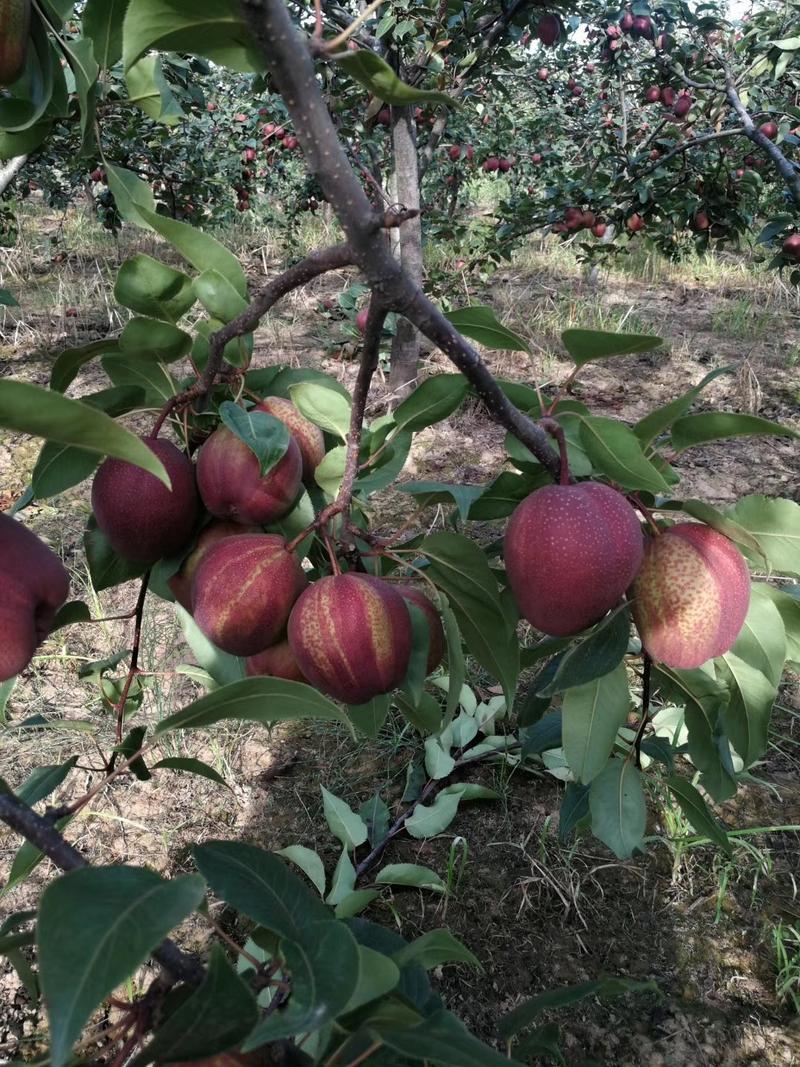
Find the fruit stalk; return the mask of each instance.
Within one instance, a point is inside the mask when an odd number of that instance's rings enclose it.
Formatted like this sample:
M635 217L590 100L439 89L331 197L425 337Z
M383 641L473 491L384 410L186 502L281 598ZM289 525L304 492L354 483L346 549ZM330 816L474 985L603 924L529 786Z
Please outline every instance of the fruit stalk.
M561 425L554 419L549 417L540 420L538 424L549 433L557 442L559 450L560 467L559 472L559 484L563 486L570 485L571 479L565 434Z

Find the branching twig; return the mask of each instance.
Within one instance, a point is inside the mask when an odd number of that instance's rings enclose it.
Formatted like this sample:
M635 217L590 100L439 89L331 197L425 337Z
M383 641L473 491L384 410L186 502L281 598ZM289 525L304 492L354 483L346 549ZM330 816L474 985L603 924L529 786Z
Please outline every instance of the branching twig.
M138 672L138 662L141 639L141 634L144 608L151 571L149 569L142 578L137 602L134 614L135 622L131 659L127 677L119 700L116 706L116 740L117 744L121 743L124 719L125 707L131 686L134 678Z
M315 175L339 219L356 261L381 305L403 315L446 353L471 383L492 416L520 439L555 477L560 463L544 432L509 402L477 352L470 346L397 263L387 242L376 237L383 221L368 200L346 157L317 82L308 43L294 26L283 0L240 0L244 15L265 59L266 65L286 104L311 173ZM233 322L225 330L236 336Z
M342 481L336 499L319 513L310 525L287 544L287 550L291 552L314 530L326 527L332 518L340 514L344 516L344 524L346 528L356 478L359 472L359 457L362 438L364 416L371 382L379 361L381 334L387 311L374 300L370 302L365 330L361 361L353 395L350 423L347 438L347 451Z
M726 96L742 122L745 135L755 144L759 146L770 158L784 181L795 203L800 207L800 174L786 157L777 145L756 126L744 105L737 91L730 71L726 70Z

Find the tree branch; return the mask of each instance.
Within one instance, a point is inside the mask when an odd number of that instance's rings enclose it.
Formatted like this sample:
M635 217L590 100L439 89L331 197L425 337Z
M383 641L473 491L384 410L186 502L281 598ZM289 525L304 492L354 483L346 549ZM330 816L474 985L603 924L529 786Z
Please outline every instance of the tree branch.
M395 260L386 240L379 235L382 220L367 198L346 157L318 85L308 45L293 24L283 0L240 0L244 16L265 58L266 65L285 102L310 170L316 177L338 217L356 261L382 307L398 311L440 347L470 381L494 418L517 436L556 478L560 462L545 433L511 404L476 351L456 331Z
M795 203L800 207L800 174L782 152L754 123L750 115L746 109L737 91L730 71L726 70L726 96L741 120L745 135L755 144L759 146L770 158L784 181Z
M68 843L51 823L13 795L2 793L0 797L0 820L33 844L58 867L66 872L90 866L87 860L75 847ZM175 980L185 982L191 985L199 985L204 979L205 969L199 961L184 952L170 939L166 939L151 955L166 969Z
M204 394L210 391L221 369L224 349L230 341L254 330L264 315L279 299L324 273L354 264L355 260L351 249L345 243L314 252L265 285L248 307L229 323L209 338L209 358L201 382Z
M637 172L637 177L645 176L664 164L669 159L686 152L700 145L733 136L745 135L745 126L739 126L727 130L698 136L680 144L667 152L654 163L643 170Z

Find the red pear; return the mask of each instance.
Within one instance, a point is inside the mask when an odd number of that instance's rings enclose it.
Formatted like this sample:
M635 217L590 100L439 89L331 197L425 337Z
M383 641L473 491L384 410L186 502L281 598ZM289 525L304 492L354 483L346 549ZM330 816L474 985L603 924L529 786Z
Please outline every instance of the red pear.
M410 656L412 637L410 617L403 597L386 582L364 580L360 575L348 573L324 578L315 582L300 596L291 613L288 628L289 643L302 672L312 685L336 699L349 704L362 704L376 696L394 690L404 680Z
M301 451L303 469L302 478L305 483L313 483L315 469L322 461L325 455L325 444L323 432L318 426L306 419L291 401L281 397L276 396L264 398L254 409L266 412L285 424Z
M38 645L49 635L56 612L68 598L69 576L58 556L25 525L0 512L0 657L0 683L14 677L27 667Z
M750 582L747 564L733 542L712 528L699 523L680 523L648 541L642 566L633 584L633 615L645 649L653 659L673 668L692 669L729 650L739 635L749 606Z
M201 448L197 462L197 475L200 494L207 509L214 516L248 525L265 525L277 520L291 509L300 490L303 465L301 451L291 435L286 453L266 475L261 475L258 457L230 430L223 425L218 427Z
M643 540L639 521L632 507L619 492L599 483L586 482L575 485L550 485L537 490L520 503L510 518L505 534L504 555L508 580L522 615L541 632L554 636L566 636L578 633L599 620L617 603L633 579L642 561Z
M130 560L149 563L177 554L190 539L199 515L199 505L193 465L184 453L168 440L143 438L144 442L163 464L171 481L170 490L152 474L123 460L108 458L100 466L93 481L91 498L93 511L99 528L116 552Z
M307 682L300 669L287 639L284 639L254 655L247 657L245 664L245 669L247 676L268 676L301 682Z
M307 581L296 556L288 552L283 537L269 534L243 534L237 537L227 537L208 548L196 569L191 590L194 618L201 631L220 649L236 656L253 656L278 640L284 631L294 603Z

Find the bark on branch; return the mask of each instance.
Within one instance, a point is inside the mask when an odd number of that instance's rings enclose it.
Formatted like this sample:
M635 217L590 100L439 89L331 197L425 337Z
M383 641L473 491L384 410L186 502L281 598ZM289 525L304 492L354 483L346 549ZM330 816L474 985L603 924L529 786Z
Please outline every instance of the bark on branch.
M493 417L517 436L555 477L560 463L544 432L510 403L477 352L465 341L396 262L381 227L383 219L368 200L345 155L320 90L308 45L295 27L283 0L241 0L242 11L265 59L266 66L287 107L309 167L338 216L356 262L365 275L379 305L401 313L438 345L467 377Z
M88 862L82 854L64 838L51 822L41 816L13 795L0 792L0 821L32 843L58 867L66 872L89 866ZM166 940L151 954L174 979L192 985L198 985L204 980L205 968L197 959L185 953L170 939Z

